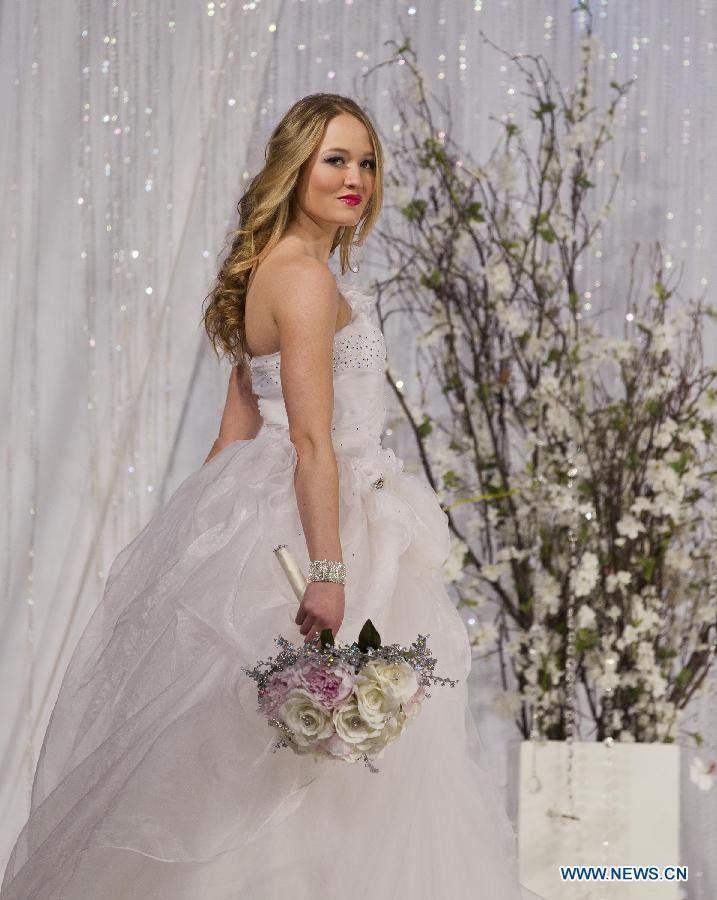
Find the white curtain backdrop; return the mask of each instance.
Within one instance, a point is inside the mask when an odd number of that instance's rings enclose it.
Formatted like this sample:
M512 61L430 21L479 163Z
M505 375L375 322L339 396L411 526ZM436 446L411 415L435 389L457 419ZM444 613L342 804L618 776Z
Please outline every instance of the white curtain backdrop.
M304 94L325 90L359 97L361 73L392 54L385 41L408 35L432 90L451 103L455 138L480 162L492 148L500 129L490 116L526 118L518 73L480 37L480 31L507 51L541 53L566 86L579 63L580 18L565 0L220 0L214 2L106 0L0 0L0 108L5 125L0 143L1 234L0 239L2 470L0 653L0 872L27 813L32 776L45 728L71 651L99 599L111 560L205 457L217 430L230 367L217 363L200 325L201 305L213 278L225 233L236 225L236 203L247 181L262 163L267 134L289 106ZM595 105L606 106L612 80L637 82L619 108L614 140L604 151L599 202L616 167L623 172L611 215L592 248L583 276L594 306L617 328L624 313L627 267L634 240L645 248L658 238L676 270L683 266L682 294L708 294L717 282L717 200L712 178L717 138L717 0L592 0L596 35L603 46L594 69ZM717 895L717 791L702 793L689 781L689 748L683 778L683 844L690 875L686 897L711 900ZM512 813L518 733L490 708L497 673L477 662L472 677L473 701ZM387 136L397 121L388 90L395 70L386 66L372 82L368 111ZM713 676L711 696L696 704L689 727L706 738L705 758L716 758L717 714ZM387 325L389 362L411 392L411 345L392 318ZM397 413L385 441L410 463L415 451ZM370 242L360 260L360 285L381 274L381 246Z

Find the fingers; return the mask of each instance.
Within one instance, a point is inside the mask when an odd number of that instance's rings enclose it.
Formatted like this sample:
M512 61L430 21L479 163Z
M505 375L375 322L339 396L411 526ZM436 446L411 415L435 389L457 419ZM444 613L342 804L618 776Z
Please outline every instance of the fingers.
M295 618L296 625L302 625L308 614L306 610L301 605Z

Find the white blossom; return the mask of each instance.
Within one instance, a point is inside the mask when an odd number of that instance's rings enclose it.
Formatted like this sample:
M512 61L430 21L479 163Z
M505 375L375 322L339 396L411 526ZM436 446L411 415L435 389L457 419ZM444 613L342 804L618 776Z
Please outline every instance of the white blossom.
M598 557L593 553L588 551L583 554L580 565L577 570L571 574L571 584L573 592L576 597L586 596L591 593L597 582L598 572Z
M479 621L474 625L469 627L470 641L472 647L479 650L485 647L494 645L498 636L498 631L494 622L490 621Z
M677 430L677 423L672 419L667 419L661 425L659 429L655 434L653 439L655 446L662 448L668 448L673 441L675 433Z
M713 787L714 781L715 764L713 763L707 766L699 756L695 756L691 764L690 771L690 779L701 791L708 791Z
M481 567L481 573L483 577L490 581L495 582L499 581L500 577L509 571L508 563L502 562L497 564L483 563Z
M494 254L487 260L485 272L490 294L501 296L509 296L513 289L513 283L511 274L507 265L499 255Z
M467 548L466 542L451 535L451 543L449 553L447 558L442 565L442 574L446 581L451 582L457 581L461 578L463 571L463 558Z
M496 306L496 317L500 323L512 336L517 337L527 332L530 328L530 324L526 318L522 315L515 305L500 302Z
M520 693L516 691L501 690L496 692L493 702L493 709L500 715L507 717L512 717L520 712L522 704L522 699Z
M616 527L619 534L628 538L633 539L637 538L638 534L645 531L643 524L633 516L628 514L622 517L617 523Z
M596 624L596 615L594 610L588 604L582 604L578 610L576 622L578 628L594 628Z
M653 502L648 498L640 496L632 503L630 508L634 515L639 515L643 512L650 512L653 510L654 506Z
M632 578L632 573L625 571L618 571L617 573L609 574L606 579L606 590L608 593L612 593L619 587L626 587L630 582ZM617 610L618 616L620 613L619 607L611 607Z
M560 601L560 587L556 579L543 569L539 569L534 576L534 592L536 603L539 607L544 607L548 613L553 614L557 613Z
M505 152L494 161L495 182L496 188L500 191L509 189L514 185L517 177L517 170L515 161L510 153Z

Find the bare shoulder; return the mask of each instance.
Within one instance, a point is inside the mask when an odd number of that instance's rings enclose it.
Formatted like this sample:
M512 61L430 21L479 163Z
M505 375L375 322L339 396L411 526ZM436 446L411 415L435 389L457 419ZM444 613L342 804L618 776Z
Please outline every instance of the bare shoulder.
M333 372L332 365L335 327L340 300L335 278L326 265L309 256L288 256L276 260L271 272L270 304L278 332L281 357L281 386L288 417L290 438L296 446L321 445L331 446L331 422L333 410Z
M326 265L314 258L298 254L293 255L285 254L265 263L262 290L278 332L283 351L287 341L300 340L310 337L312 333L320 335L324 334L332 341L340 305L340 300L335 277Z
M316 259L303 255L279 257L274 261L270 271L266 272L267 278L265 282L270 300L270 304L274 319L280 327L283 322L306 319L313 320L335 322L339 304L339 297L335 278L327 266Z

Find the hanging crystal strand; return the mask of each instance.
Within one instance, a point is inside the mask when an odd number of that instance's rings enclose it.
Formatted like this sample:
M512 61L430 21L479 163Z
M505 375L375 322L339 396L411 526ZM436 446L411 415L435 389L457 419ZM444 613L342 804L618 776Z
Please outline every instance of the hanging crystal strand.
M570 554L566 617L565 699L565 738L568 749L567 771L568 815L576 819L574 796L574 747L576 706L575 649L575 622L574 595L572 583L572 577L577 567L577 548L579 515L577 497L574 504L574 523L568 534ZM573 490L578 471L576 467L574 453L580 449L571 443L567 458L568 489Z
M617 660L614 654L610 653L604 660L605 673L608 678L608 682L604 688L603 692L602 713L604 728L603 740L607 747L611 747L613 743L613 723L612 719L613 715L613 695L612 678L615 672Z
M538 793L542 787L542 783L537 774L536 756L538 743L544 744L546 739L544 734L537 728L538 713L540 709L540 694L537 695L531 709L531 726L529 736L531 743L531 773L527 783L527 790L531 793ZM534 621L529 631L530 643L528 651L532 663L535 664L535 658L538 652L534 644L536 638L543 624Z
M542 783L537 773L537 747L538 743L544 744L546 740L545 735L538 727L538 718L542 707L540 689L535 684L533 700L530 711L530 726L529 739L531 743L531 773L527 783L528 792L535 794L541 791ZM528 654L532 665L535 666L538 650L535 644L538 636L545 627L544 614L538 619L537 607L534 607L534 620L529 630L529 641ZM536 561L531 556L531 568L535 571Z

